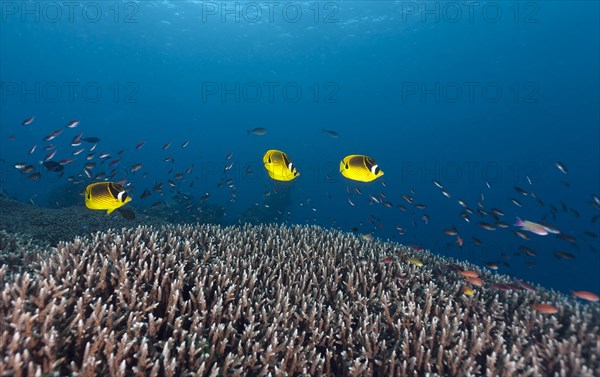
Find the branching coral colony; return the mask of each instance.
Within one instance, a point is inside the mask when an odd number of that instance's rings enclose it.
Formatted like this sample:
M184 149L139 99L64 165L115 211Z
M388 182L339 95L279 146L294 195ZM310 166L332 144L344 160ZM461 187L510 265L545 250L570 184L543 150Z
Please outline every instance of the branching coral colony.
M456 376L481 375L553 375L600 376L600 309L598 304L580 304L556 292L519 290L505 277L476 269L487 283L471 296L463 294L464 280L450 261L396 244L365 240L348 234L311 227L259 226L227 227L203 225L115 230L61 244L31 272L24 272L9 278L6 265L0 271L3 287L0 299L0 375L137 375L141 376L218 375L433 375ZM555 315L542 314L531 309L532 303L551 302L561 309ZM417 267L407 261L418 256L425 264ZM383 255L393 255L393 262L381 263ZM18 243L8 242L11 254Z

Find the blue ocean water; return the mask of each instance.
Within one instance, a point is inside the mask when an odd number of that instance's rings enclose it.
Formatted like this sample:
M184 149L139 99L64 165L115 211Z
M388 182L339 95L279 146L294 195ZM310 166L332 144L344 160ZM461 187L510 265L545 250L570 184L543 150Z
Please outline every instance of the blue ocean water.
M263 219L294 224L316 224L421 246L440 254L475 263L498 262L500 272L560 290L585 290L600 293L600 223L592 195L600 196L599 3L586 1L444 2L381 1L282 2L126 1L45 2L0 1L0 128L1 188L20 199L47 206L47 192L68 183L68 177L92 183L82 172L90 142L82 154L72 157L71 139L78 133L101 138L92 161L99 163L93 173L112 171L97 156L103 152L120 159L113 180L126 180L134 199L128 206L141 210L178 192L189 194L195 203L208 192L208 203L225 206L224 224L237 224L246 209L264 206L265 193L276 191L291 195L280 216ZM349 181L339 174L339 161L349 153L372 156L386 174L371 183ZM272 182L262 167L262 156L269 148L286 151L302 175L290 183ZM550 224L576 239L573 243L550 235L523 240L513 234L515 217ZM489 231L476 224L481 221L495 224L496 218L473 213L469 224L461 217L460 198L473 210L498 208L505 214L499 218L510 226ZM73 157L61 177L40 167L49 143L56 144L54 161ZM16 162L34 163L43 176L33 181L13 167ZM164 194L140 200L139 194L162 181ZM464 244L442 231L455 226ZM575 255L574 261L554 257L557 250ZM524 245L536 251L537 257L526 256L518 250ZM247 133L255 127L267 128L263 137ZM43 137L62 128L64 132L47 143ZM442 184L451 197L442 196L433 179ZM78 128L68 129L64 126L74 118L80 121ZM171 177L192 167L181 182ZM565 176L555 165L559 160L569 169ZM131 174L130 167L142 162L143 170ZM232 187L216 187L230 177ZM30 116L36 119L28 126L21 123ZM378 203L382 199L393 203L391 208ZM333 137L322 129L335 131L340 137ZM510 199L515 197L523 206L516 207ZM514 190L516 186L528 192L526 196Z

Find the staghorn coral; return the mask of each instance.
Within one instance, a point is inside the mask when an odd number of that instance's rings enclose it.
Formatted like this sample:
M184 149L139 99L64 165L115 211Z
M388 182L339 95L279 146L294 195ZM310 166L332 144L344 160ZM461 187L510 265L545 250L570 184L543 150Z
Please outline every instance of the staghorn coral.
M0 298L0 375L170 375L399 375L491 376L560 375L583 376L600 375L600 310L598 305L581 305L555 292L483 288L470 297L462 295L463 280L447 266L448 261L425 253L418 253L426 266L416 267L406 262L417 253L397 244L366 241L350 235L315 227L255 226L232 227L190 226L143 227L98 233L89 238L60 243L51 259L45 260L34 274L24 273L3 287ZM561 308L557 315L544 316L529 309L530 303L553 302ZM382 254L396 257L392 263L379 263ZM481 271L487 281L493 280L489 273Z
M48 247L46 243L37 244L32 240L18 234L10 234L3 230L0 230L0 283L3 283L5 278L10 278L14 275L26 271L30 271L40 259L46 255L45 251Z

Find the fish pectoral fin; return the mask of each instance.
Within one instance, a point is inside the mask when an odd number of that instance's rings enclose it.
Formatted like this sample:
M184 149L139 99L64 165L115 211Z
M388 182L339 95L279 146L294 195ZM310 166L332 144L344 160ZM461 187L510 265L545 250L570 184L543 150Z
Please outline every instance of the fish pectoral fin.
M109 214L113 212L114 210L114 208L110 209L107 209L107 214Z

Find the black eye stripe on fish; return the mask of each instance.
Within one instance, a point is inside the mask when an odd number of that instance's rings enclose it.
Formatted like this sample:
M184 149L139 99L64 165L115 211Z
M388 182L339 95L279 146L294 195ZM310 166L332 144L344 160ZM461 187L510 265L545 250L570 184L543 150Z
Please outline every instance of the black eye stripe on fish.
M116 185L111 183L111 184L108 185L108 189L110 194L111 194L113 198L118 198L119 196L120 191L116 186Z

